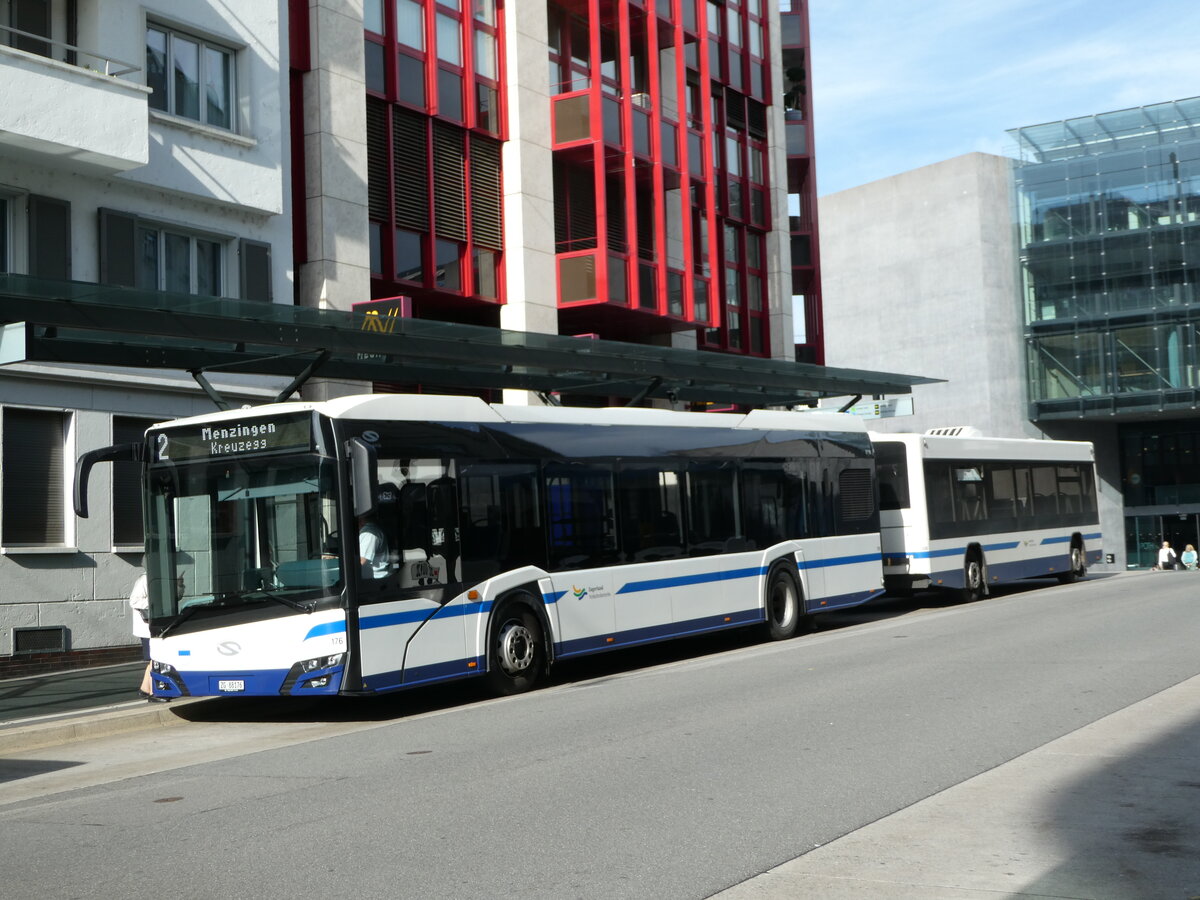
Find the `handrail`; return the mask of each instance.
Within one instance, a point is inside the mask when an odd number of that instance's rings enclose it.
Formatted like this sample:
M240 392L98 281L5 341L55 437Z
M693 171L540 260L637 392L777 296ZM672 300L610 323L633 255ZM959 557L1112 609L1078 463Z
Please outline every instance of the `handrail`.
M45 36L23 31L6 25L0 25L0 32L31 39L51 46L55 48L63 48L72 53L77 53L104 63L104 75L116 77L142 71L140 67L121 60L104 56L94 52L62 41L58 41ZM64 58L57 61L80 68L90 69L91 67L71 62ZM114 64L124 67L116 70L111 69ZM45 56L54 59L47 54L34 54ZM13 49L22 49L15 46Z

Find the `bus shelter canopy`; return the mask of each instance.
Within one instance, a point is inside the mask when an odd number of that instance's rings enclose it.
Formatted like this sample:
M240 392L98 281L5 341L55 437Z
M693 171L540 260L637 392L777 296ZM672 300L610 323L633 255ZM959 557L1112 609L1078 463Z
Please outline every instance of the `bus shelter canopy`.
M911 393L912 386L937 379L596 339L536 333L380 314L375 310L351 312L47 280L0 273L0 363L45 362L189 371L213 397L203 373L232 372L293 378L279 399L287 399L309 376L411 385L439 392L510 388L560 395L628 398L632 403L649 398L753 407L814 405L822 397Z

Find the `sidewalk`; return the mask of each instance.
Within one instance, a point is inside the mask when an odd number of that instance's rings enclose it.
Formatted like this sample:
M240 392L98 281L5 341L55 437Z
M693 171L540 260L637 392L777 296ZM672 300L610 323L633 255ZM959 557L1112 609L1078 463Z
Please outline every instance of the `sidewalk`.
M149 703L137 695L145 662L134 662L96 668L0 680L0 756L71 741L151 727L163 721L163 713L175 704Z
M713 900L777 900L816 896L824 900L963 900L1004 897L1040 897L1127 900L1185 900L1200 897L1200 677L1195 677L845 836L715 896Z

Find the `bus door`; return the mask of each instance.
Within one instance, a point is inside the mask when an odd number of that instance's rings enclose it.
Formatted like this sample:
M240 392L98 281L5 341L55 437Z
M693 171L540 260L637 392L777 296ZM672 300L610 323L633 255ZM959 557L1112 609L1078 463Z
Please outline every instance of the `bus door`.
M580 463L552 463L545 466L546 499L548 523L548 561L558 609L560 654L567 655L611 646L617 628L615 616L615 592L620 587L614 583L612 568L618 558L616 539L614 482L612 465Z

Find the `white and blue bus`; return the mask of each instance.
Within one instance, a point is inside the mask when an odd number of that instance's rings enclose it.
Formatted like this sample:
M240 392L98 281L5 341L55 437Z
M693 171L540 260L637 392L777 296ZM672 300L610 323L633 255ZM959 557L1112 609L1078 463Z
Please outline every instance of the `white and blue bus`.
M1039 576L1055 576L1064 583L1077 579L1102 558L1093 449L1091 443L1025 439L985 438L971 430L954 428L922 434L871 434L876 455L885 584L890 592L902 594L929 587L954 589L966 600L979 600L995 583Z
M86 516L87 474L97 461L138 458L144 463L146 545L154 693L158 696L371 694L478 675L503 694L527 690L557 661L605 650L730 628L756 626L769 639L789 638L804 615L861 604L883 592L874 460L866 429L854 416L757 411L742 415L493 405L468 397L371 395L314 403L284 403L178 420L150 428L144 444L93 451L78 460L76 510Z

